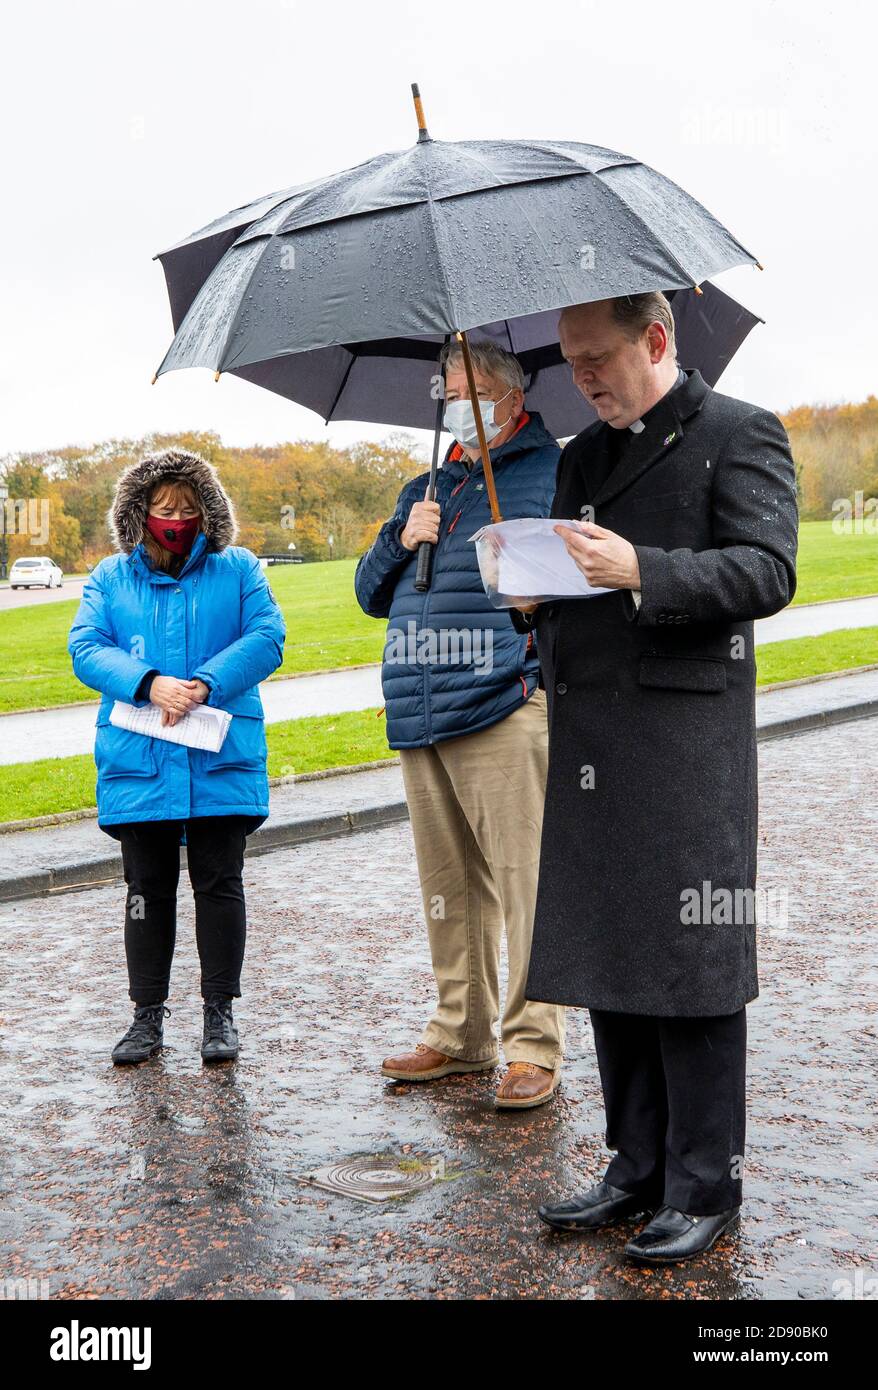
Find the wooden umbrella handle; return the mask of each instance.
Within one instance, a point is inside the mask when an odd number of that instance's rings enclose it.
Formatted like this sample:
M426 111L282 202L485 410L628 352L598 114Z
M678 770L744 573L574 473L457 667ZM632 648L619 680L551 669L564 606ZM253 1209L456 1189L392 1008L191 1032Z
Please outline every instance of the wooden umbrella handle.
M430 138L426 125L423 106L418 83L411 83L411 89L414 103L416 118L418 122L418 143L430 142Z
M484 424L478 402L477 390L474 375L471 356L466 331L456 333L457 339L460 343L466 377L475 420L480 451L484 469L492 520L495 524L502 521L488 446L484 430Z

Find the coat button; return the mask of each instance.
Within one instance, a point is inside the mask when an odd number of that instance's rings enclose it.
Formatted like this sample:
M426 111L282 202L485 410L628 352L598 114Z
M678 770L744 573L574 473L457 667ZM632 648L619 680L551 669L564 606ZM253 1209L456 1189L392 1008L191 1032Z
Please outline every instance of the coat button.
M566 694L568 690L568 687L566 683L561 682L556 685L556 693L560 695Z

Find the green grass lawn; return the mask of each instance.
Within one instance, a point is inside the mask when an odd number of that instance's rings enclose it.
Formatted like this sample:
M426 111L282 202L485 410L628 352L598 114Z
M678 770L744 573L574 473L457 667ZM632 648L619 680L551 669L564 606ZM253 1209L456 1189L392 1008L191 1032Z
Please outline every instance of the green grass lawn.
M807 637L760 645L756 647L757 684L762 685L839 671L859 666L878 664L878 626L858 629L841 630L814 637Z
M269 776L284 776L375 761L395 756L386 744L385 721L376 708L332 716L318 716L267 725ZM0 822L95 806L95 770L91 754L4 766L0 780ZM758 684L762 685L878 662L878 626L764 645L757 648Z
M275 567L267 571L273 590L285 614L288 632L283 665L277 675L339 668L381 660L385 623L367 617L358 607L353 592L354 559ZM66 647L67 635L77 608L76 599L0 612L0 711L24 710L96 698L72 674ZM800 533L799 580L795 604L878 593L878 536L834 535L830 522L803 522Z
M352 588L356 560L349 560L271 567L266 573L288 624L284 661L276 675L332 669L380 661L386 624L366 616L356 602ZM96 698L95 693L80 683L73 674L65 644L79 603L75 599L0 611L0 711L24 710Z
M396 757L386 744L385 720L375 709L326 717L319 716L271 724L266 727L269 754L268 771L270 776L286 776ZM96 774L92 754L3 766L0 778L0 822L94 807Z
M833 533L831 521L805 521L800 524L798 561L797 565L798 587L793 603L797 605L878 593L878 535L841 535Z
M355 558L302 565L273 566L266 571L272 589L284 613L287 624L284 662L277 675L346 667L380 660L384 642L385 623L367 616L358 606L354 593Z

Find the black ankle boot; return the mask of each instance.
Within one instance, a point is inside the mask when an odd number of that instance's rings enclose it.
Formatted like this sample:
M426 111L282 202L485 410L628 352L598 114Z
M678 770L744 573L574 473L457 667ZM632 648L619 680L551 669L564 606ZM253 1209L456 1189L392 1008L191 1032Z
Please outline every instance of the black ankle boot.
M238 1033L233 1023L232 1004L232 997L225 995L212 995L204 1003L204 1024L201 1054L204 1061L218 1061L233 1060L238 1056L239 1048Z
M146 1060L163 1047L163 1021L165 1016L170 1016L170 1010L162 1003L153 1005L136 1005L132 1024L125 1035L116 1044L111 1054L114 1064L137 1063Z

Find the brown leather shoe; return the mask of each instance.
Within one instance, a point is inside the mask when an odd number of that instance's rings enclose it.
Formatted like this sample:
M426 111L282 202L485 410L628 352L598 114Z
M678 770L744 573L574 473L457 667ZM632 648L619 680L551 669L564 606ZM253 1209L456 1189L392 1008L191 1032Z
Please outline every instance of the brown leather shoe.
M511 1063L495 1095L495 1108L532 1108L543 1104L552 1098L560 1083L560 1072L556 1073L532 1063L515 1061Z
M479 1062L469 1062L450 1057L420 1042L414 1051L386 1058L382 1064L381 1075L392 1079L403 1081L429 1081L453 1074L489 1071L498 1065L499 1057Z

